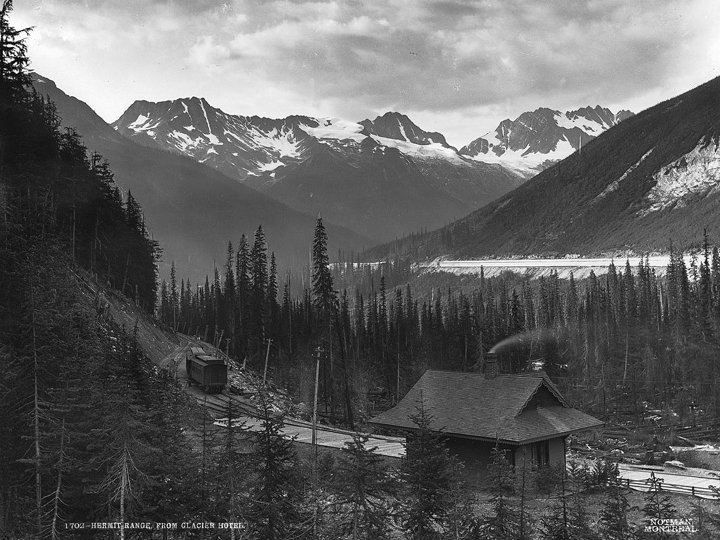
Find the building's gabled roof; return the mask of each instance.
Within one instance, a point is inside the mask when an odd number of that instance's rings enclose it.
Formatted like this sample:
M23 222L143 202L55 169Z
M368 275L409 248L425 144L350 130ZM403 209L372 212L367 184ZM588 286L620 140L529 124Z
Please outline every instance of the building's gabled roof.
M431 428L449 435L514 443L530 442L559 436L582 430L601 426L602 422L568 405L552 382L543 374L500 375L489 380L481 373L452 372L428 370L399 403L393 408L373 418L370 423L380 426L414 430L417 426L409 418L417 413L421 395L427 410L433 418ZM545 388L551 397L536 407L532 405L534 396Z

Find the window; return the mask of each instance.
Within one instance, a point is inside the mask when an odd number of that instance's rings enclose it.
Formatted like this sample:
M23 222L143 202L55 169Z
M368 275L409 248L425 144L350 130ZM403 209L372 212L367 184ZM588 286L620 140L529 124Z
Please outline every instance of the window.
M536 442L531 444L531 459L534 466L543 466L549 464L549 441L547 440Z

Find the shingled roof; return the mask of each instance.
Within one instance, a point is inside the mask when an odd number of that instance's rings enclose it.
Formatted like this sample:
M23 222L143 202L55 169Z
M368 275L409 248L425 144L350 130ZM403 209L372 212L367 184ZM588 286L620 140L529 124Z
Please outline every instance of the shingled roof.
M489 379L480 373L453 372L428 370L395 407L373 418L370 422L378 426L406 429L414 429L418 427L408 417L417 413L421 395L432 417L431 428L452 435L476 439L498 440L513 444L526 443L565 435L578 431L601 426L601 421L569 406L553 383L542 374L502 375ZM540 392L551 397L534 403L532 398Z

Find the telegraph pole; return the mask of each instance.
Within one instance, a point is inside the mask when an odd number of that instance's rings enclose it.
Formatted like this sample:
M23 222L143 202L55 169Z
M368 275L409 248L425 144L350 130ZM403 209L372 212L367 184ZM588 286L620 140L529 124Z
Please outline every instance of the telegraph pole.
M272 344L272 339L269 338L268 340L265 359L263 377L263 385L265 385L266 384L266 380L268 364L270 348L271 342Z
M317 473L317 459L318 455L317 444L317 413L318 397L319 375L320 358L322 349L319 346L316 350L316 361L314 393L313 413L312 420L312 442L314 454L314 463L315 473Z

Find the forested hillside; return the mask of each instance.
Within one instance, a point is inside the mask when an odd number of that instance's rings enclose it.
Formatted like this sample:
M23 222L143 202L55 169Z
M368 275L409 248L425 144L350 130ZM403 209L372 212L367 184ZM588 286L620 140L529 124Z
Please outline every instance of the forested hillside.
M398 482L366 445L367 438L359 434L342 452L336 467L331 460L312 473L298 459L294 446L282 436L283 415L259 387L261 431L253 434L239 426L216 427L203 409L194 405L170 373L151 363L140 348L137 328L119 327L107 310L101 291L108 286L126 294L117 302L134 302L151 313L155 305L157 244L148 239L139 205L130 195L122 202L109 169L98 156L88 157L79 137L72 131L60 132L54 106L27 89L26 30L16 30L7 22L12 0L4 0L0 14L0 221L0 509L0 536L14 539L133 538L150 537L136 525L150 523L156 537L215 538L218 532L204 529L229 523L240 529L224 531L223 537L246 535L268 539L357 537L358 530L383 538L401 526L409 531L471 526L477 518L450 514L459 497L450 495L452 487L461 485L457 467L440 444L432 444ZM249 300L256 320L249 346L262 346L264 320L277 315L272 310L273 270L266 274L262 231L256 235ZM326 258L318 261L321 277L314 290L324 299L314 307L328 329L332 290ZM415 496L429 466L435 496L430 507ZM320 237L315 253L325 253L327 239ZM155 524L175 524L175 529L155 530ZM225 305L218 321L235 312ZM426 429L427 442L437 442ZM129 311L142 318L139 308Z
M66 519L82 520L101 511L102 502L118 488L117 468L132 458L140 460L141 441L158 444L163 437L174 437L176 429L166 407L173 390L162 385L132 338L132 329L123 329L99 318L96 309L81 299L78 273L85 272L101 283L120 291L151 312L155 305L157 245L148 237L140 207L130 193L124 202L113 182L112 172L99 155L89 156L78 135L71 130L60 131L55 106L26 89L29 82L24 39L28 30L14 30L7 18L13 4L6 0L0 13L1 36L0 73L0 265L0 531L8 531L13 538L24 537L24 531L35 531L38 538L57 537ZM155 389L143 413L137 413L141 384ZM170 431L154 431L161 416Z
M236 251L230 243L226 264L202 284L189 284L185 278L162 284L160 315L168 324L216 343L238 359L262 371L267 357L270 374L306 403L311 401L315 357L321 356L320 401L331 420L351 425L366 419L378 407L387 407L403 396L427 368L465 371L482 370L486 353L494 348L514 372L543 368L575 404L604 418L627 415L639 422L646 407L675 410L681 419L690 414L689 403L696 402L708 419L720 411L715 359L720 331L720 254L705 241L705 249L688 268L679 252L673 254L666 276L658 276L645 263L636 268L611 266L607 275L583 280L561 280L555 275L534 280L510 273L495 278L418 275L398 260L373 266L336 265L331 273L323 247L325 235L320 219L316 232L312 286L287 278L279 282L272 261L268 262L263 231L259 229L251 246L244 237Z
M512 192L443 228L423 234L413 235L368 251L365 260L375 261L396 253L416 260L447 256L462 258L580 254L586 256L603 253L652 252L666 250L670 239L685 248L698 243L700 230L705 227L715 235L720 228L717 185L720 172L720 78L716 78L685 93L654 106L617 124L559 163L545 170Z
M47 78L34 76L33 86L41 96L46 96L56 104L63 127L76 127L89 150L99 152L111 162L116 181L123 193L130 191L143 206L148 228L152 230L153 238L162 244L163 256L159 263L160 273L167 278L171 260L196 280L205 274L206 261L222 260L225 238L239 238L241 233L250 234L260 223L272 235L274 245L282 254L277 263L284 268L307 261L308 241L311 237L316 214L303 214L246 186L209 167L182 156L137 144L117 133L85 103L65 93ZM337 224L327 224L335 239L331 249L356 249L372 244L370 240Z

